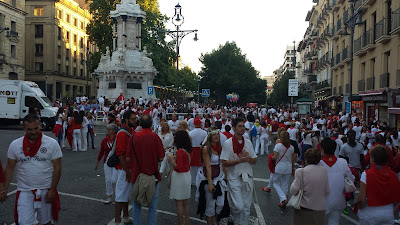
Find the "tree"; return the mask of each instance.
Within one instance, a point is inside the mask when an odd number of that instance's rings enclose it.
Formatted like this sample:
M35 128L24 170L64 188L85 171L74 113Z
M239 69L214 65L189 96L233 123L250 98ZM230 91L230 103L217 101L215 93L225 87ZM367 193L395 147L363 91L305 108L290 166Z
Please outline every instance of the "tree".
M288 96L288 85L289 79L294 79L296 74L292 71L287 71L277 80L276 80L273 86L273 91L270 95L267 101L269 105L275 106L279 106L289 104L291 103L291 97ZM306 96L306 95L303 90L299 90L299 96L292 98L294 99L293 104L298 99Z
M237 46L235 42L227 42L223 45L220 45L218 49L214 50L210 53L202 54L200 60L203 64L199 75L202 79L201 84L202 88L207 88L211 89L211 97L215 98L220 105L226 101L226 95L233 92L240 94L239 103L243 103L254 102L264 104L266 96L265 92L266 86L266 82L259 78L259 72L255 70L251 63L241 51L241 49Z

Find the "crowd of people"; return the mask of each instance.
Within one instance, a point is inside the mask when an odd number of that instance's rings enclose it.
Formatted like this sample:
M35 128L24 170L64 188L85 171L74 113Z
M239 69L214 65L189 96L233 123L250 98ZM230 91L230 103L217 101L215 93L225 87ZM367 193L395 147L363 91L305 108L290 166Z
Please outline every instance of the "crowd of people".
M189 224L191 191L194 186L198 214L206 219L208 225L218 224L222 217L229 217L229 224L248 225L254 189L253 165L257 163L257 157L268 153L267 160L259 162L269 166L269 184L261 188L267 195L274 189L279 197L278 208L285 209L289 201L289 194L296 195L302 191L301 208L294 210L294 224L340 224L341 213L348 214L350 210L358 214L360 224L388 224L399 223L394 214L400 200L399 188L400 156L398 151L400 136L397 128L390 128L385 122L375 121L368 124L360 115L317 111L300 116L297 110L283 107L277 108L269 107L221 106L191 102L177 107L169 100L125 99L122 94L113 103L102 97L90 100L83 95L58 110L53 131L58 141L41 133L38 115L30 114L24 119L25 136L13 141L9 148L7 165L3 173L0 163L0 201L7 199L7 191L16 167L18 191L16 205L16 220L21 224L33 224L34 212L38 213L39 223L52 224L58 219L59 201L56 189L60 178L62 151L66 151L65 142L69 143L72 151L87 151L89 137L94 150L94 128L96 117L102 117L101 121L106 124L106 136L101 142L95 168L102 162L105 176L106 203L115 202L115 224L131 223L141 225L141 206L148 207L148 224L156 224L159 192L159 182L166 180L169 188L169 198L175 201L178 225ZM129 199L133 199L133 212L130 218L128 210ZM346 190L349 185L359 188L359 194ZM42 205L28 204L41 201ZM290 184L290 177L294 175L294 181Z

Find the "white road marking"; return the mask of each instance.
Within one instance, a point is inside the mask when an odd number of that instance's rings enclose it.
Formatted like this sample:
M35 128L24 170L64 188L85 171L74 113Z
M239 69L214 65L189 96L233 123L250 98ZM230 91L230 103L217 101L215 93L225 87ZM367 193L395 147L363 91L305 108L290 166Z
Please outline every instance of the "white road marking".
M340 215L349 221L357 225L358 223L359 225L359 222L348 216L344 214L342 214Z
M8 193L7 192L7 196L9 196L14 194L18 191L16 190L13 191Z
M267 182L268 184L269 180L270 179L257 178L253 178L254 181L265 182Z

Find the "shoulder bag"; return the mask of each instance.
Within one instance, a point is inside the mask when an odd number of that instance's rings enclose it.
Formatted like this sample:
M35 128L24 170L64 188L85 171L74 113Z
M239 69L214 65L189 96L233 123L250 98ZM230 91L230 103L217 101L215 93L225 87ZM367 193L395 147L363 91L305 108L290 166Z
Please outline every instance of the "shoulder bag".
M117 139L116 137L113 143L112 149L109 154L108 157L107 162L107 166L112 167L114 167L119 164L119 158L116 154L116 139ZM130 138L131 136L131 135L128 130L124 129L126 128L122 128L118 131L117 136L119 132L125 132Z
M346 167L345 165L343 166L344 172L344 193L351 193L355 191L356 190L356 186L354 184L346 175Z
M296 209L300 209L300 206L303 194L303 185L304 169L303 170L302 168L301 173L300 189L299 191L296 195L292 195L287 205L288 206L290 206Z

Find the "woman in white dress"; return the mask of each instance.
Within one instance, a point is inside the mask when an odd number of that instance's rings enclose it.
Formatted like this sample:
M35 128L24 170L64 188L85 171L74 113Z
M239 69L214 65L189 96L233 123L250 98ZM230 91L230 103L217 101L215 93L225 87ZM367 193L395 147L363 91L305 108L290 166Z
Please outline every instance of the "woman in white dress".
M167 122L164 121L160 123L161 128L159 131L158 135L162 141L165 152L165 156L162 162L161 161L160 171L160 175L161 177L163 173L164 174L168 166L168 157L171 155L173 155L173 150L172 152L173 146L173 136L170 130L170 128Z
M327 207L325 212L327 225L339 225L342 212L346 206L346 202L345 197L343 193L344 187L344 178L347 177L354 182L355 177L354 177L349 168L346 160L342 158L337 158L335 155L336 146L336 142L330 138L326 138L321 141L321 145L322 159L319 164L327 169L329 184L330 193L325 198Z
M175 157L171 156L168 159L174 168L171 175L171 179L170 194L169 198L175 200L177 211L177 219L178 225L189 224L190 211L190 207L189 200L191 196L191 185L190 162L190 152L192 151L192 147L191 140L188 133L184 130L178 130L174 138L174 143L177 149L176 155ZM183 224L183 217L185 218L185 222Z

